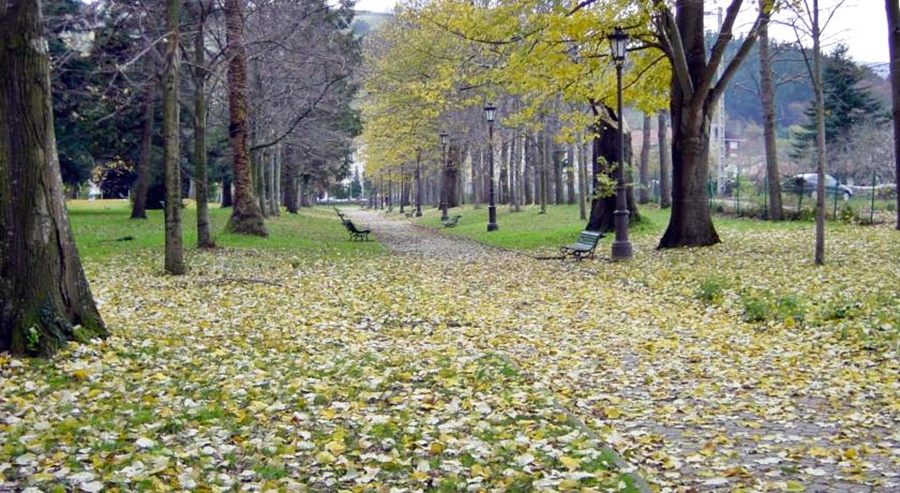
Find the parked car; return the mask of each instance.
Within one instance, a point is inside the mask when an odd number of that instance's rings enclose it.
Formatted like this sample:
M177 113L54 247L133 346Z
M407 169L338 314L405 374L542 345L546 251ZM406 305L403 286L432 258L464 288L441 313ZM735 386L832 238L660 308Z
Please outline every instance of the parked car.
M817 192L818 176L816 173L803 173L794 176L786 181L783 188L785 192L798 193L802 193L812 197ZM849 200L854 194L853 189L846 185L840 184L833 176L825 174L825 186L826 196L832 197L836 194L840 196L845 200Z

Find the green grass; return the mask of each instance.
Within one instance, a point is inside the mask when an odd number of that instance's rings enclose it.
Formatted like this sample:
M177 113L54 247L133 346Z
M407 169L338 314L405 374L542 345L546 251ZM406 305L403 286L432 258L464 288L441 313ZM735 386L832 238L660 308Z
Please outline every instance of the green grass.
M210 210L210 230L218 247L249 249L268 249L281 250L287 253L314 253L326 256L361 255L378 254L384 250L375 242L351 242L345 229L332 209L324 207L304 209L297 215L284 213L280 216L267 218L265 223L269 233L269 238L230 234L223 231L232 209L222 209L214 206ZM68 211L79 252L84 260L100 260L117 255L130 255L145 251L163 251L164 245L163 210L147 211L148 220L130 219L130 204L124 200L104 200L90 201L77 200L68 202ZM183 211L183 234L185 250L195 248L197 242L196 225L196 210L191 201L187 201L187 206Z
M588 222L580 219L578 205L551 205L545 214L540 214L540 206L524 206L519 213L510 213L508 206L497 206L499 231L487 232L487 206L475 209L470 205L451 209L449 213L451 217L456 214L463 215L455 228L443 228L440 219L440 211L436 209L424 210L424 217L413 220L420 224L439 229L446 233L466 237L495 246L513 250L531 252L550 249L573 242ZM630 228L631 240L653 243L661 237L668 224L671 209L662 209L652 204L639 207L641 221ZM808 228L812 223L808 221L796 221L772 222L714 214L712 218L717 229L742 231L793 230ZM829 221L829 228L841 228L852 227L839 222ZM601 243L608 243L613 234L609 234Z

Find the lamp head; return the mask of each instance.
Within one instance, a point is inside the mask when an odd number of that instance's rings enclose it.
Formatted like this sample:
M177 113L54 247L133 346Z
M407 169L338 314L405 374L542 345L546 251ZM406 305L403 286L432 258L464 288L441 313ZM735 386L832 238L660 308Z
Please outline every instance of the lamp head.
M612 33L607 36L610 41L611 47L611 54L613 59L616 64L620 65L625 61L627 44L629 37L620 27L616 27Z
M495 120L496 111L496 107L492 103L488 103L484 108L484 114L485 120L489 123L493 123Z

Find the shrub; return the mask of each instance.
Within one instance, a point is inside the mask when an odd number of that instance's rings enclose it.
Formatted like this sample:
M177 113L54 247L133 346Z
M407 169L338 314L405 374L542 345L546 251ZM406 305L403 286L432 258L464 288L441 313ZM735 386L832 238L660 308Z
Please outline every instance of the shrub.
M699 285L695 293L695 298L708 302L718 302L722 297L727 284L723 278L716 276L712 276L701 280Z

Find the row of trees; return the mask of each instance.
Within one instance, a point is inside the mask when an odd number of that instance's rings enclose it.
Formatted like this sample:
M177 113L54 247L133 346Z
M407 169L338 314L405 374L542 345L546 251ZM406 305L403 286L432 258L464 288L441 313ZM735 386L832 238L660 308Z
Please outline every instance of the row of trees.
M241 0L170 0L150 3L106 0L84 4L71 0L18 0L0 3L0 67L4 74L0 87L0 327L0 352L51 354L69 339L86 340L107 334L82 271L65 214L63 179L75 189L98 164L126 175L134 170L132 218L144 218L150 199L165 197L166 270L174 275L184 273L181 210L182 196L191 181L197 193L199 247L212 246L206 209L210 159L219 165L215 171L234 207L227 228L236 233L266 235L264 216L277 212L282 201L295 208L300 187L326 186L346 166L353 136L359 132L359 121L351 107L359 58L358 42L351 34L352 5L315 0L268 0L246 3ZM47 19L42 18L41 3L46 4Z
M826 23L821 21L818 1L798 6L790 2L762 0L749 6L740 0L727 2L718 33L711 36L705 32L705 1L598 2L589 0L573 5L555 2L460 2L414 3L400 10L396 23L368 48L366 124L364 135L368 165L374 171L393 170L412 162L422 148L434 155L437 134L444 130L455 137L441 181L452 184L459 164L468 158L477 175L480 150L484 148L485 133L477 114L486 102L496 102L503 116L501 150L507 142L537 140L548 134L555 143L577 147L586 142L592 142L593 188L601 190L617 166L618 144L611 136L624 121L613 109L615 94L606 36L617 26L626 27L632 39L625 83L627 102L646 114L668 109L672 131L672 213L668 228L659 242L659 248L709 245L719 241L706 202L711 122L717 104L759 38L759 91L766 137L773 216L780 220L780 179L775 151L775 86L772 63L767 27L773 14L794 25L798 40L794 47L804 56L794 68L803 68L815 100L808 115L816 129L825 119L823 90L842 75L822 78L820 39ZM596 220L612 211L596 196L588 228L609 227L610 222ZM755 20L743 37L735 39L734 28L741 11L754 12ZM812 146L817 169L823 174L826 137ZM868 114L875 109L862 104L850 104L847 115ZM832 58L836 73L847 60L840 48ZM553 151L543 153L541 166L552 169ZM816 261L821 262L821 238L818 234ZM853 87L860 79L856 77L842 82ZM630 150L624 149L625 162L630 162ZM482 178L472 178L476 191Z

